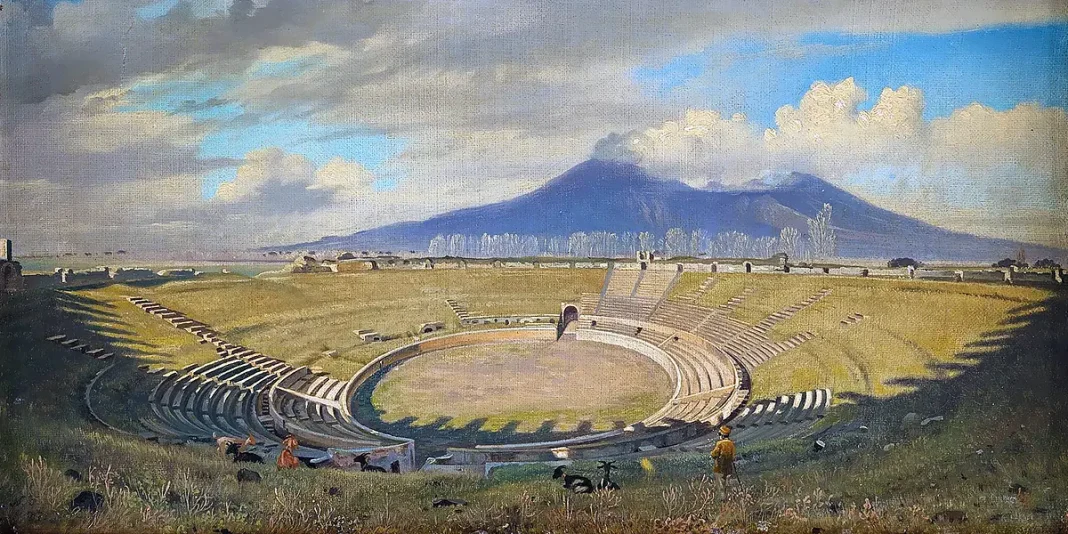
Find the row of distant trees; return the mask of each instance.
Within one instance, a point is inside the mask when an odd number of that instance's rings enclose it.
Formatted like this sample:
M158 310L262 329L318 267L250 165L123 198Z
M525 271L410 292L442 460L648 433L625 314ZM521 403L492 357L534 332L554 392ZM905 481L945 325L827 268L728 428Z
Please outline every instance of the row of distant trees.
M478 236L459 234L439 235L430 240L428 251L431 256L506 257L550 256L569 257L616 257L627 256L638 250L658 250L661 255L669 257L706 255L713 257L736 258L766 258L783 252L791 258L812 260L834 258L837 250L836 234L831 224L832 207L826 203L815 218L809 220L807 237L795 227L784 227L778 237L768 236L755 237L741 232L732 231L713 234L701 229L669 228L662 237L650 232L624 232L619 234L605 231L578 232L565 236L543 236L516 234L485 234Z

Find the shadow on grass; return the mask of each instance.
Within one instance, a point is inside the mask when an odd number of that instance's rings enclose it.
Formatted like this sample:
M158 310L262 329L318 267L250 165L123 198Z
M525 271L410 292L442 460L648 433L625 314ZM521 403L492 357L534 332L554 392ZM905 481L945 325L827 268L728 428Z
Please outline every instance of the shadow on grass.
M159 347L135 336L134 332L113 310L114 304L66 290L34 290L0 295L0 355L0 400L5 401L14 417L23 411L28 418L47 416L53 421L80 424L90 420L83 398L85 387L92 376L110 364L114 364L105 381L94 390L94 406L113 424L117 423L133 431L141 430L134 421L147 410L145 395L156 382L156 378L144 376L137 367L145 362L139 356ZM87 346L77 351L46 338L60 334ZM83 351L98 349L115 354L108 360L97 360Z
M839 471L839 466L853 466L842 471L856 475L868 470L901 470L887 477L885 490L891 494L925 490L927 485L949 484L942 479L933 480L934 473L957 472L958 484L972 484L982 477L996 477L999 484L1051 484L1049 477L1065 472L1064 455L1068 453L1068 395L1063 394L1068 382L1068 292L1060 291L1042 301L1014 307L1003 321L956 355L956 361L930 364L934 377L895 378L887 383L908 388L907 392L886 399L860 394L842 395L856 406L840 406L831 411L854 419L851 424L840 423L819 434L829 445L823 452L793 453L792 462L769 461L762 472L811 462L810 468ZM907 459L883 451L885 443L907 443L917 440ZM920 426L919 420L938 416L945 418ZM870 433L857 433L860 422L870 427ZM908 413L916 413L920 418L906 420Z
M497 429L491 430L482 428L488 423L488 418L476 418L459 427L453 426L453 417L441 416L428 423L420 424L415 417L405 417L395 421L385 421L382 417L384 412L374 407L371 401L371 395L385 375L396 366L390 366L379 371L369 379L358 389L351 402L356 419L374 429L394 435L416 439L420 455L435 455L444 452L447 447L467 447L482 445L552 441L572 438L593 433L593 423L588 420L580 421L573 430L559 430L557 420L543 420L535 430L523 432L518 431L519 426L530 421L511 420L506 422Z

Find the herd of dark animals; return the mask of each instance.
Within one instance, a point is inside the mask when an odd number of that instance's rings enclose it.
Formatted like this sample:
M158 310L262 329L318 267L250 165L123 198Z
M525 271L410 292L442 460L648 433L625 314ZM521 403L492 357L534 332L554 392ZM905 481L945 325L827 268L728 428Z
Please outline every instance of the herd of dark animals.
M241 443L236 441L232 441L225 444L225 455L232 456L233 463L264 463L264 457L254 452L244 451L240 451ZM360 472L392 473L396 474L400 473L400 462L395 460L390 465L388 470L382 467L373 465L369 463L369 453L364 453L355 457L355 462L360 465ZM311 459L300 458L307 467L315 468L318 465Z
M611 477L611 472L615 465L615 461L600 461L597 466L603 473L601 479L595 486L589 478L581 475L567 474L564 465L556 467L552 475L553 479L563 479L563 487L577 494L586 494L604 490L617 490L621 488ZM264 463L264 456L253 452L241 450L242 444L239 440L232 438L222 438L218 440L226 456L231 456L234 463ZM370 464L369 459L369 453L362 453L354 457L355 463L359 465L361 472L384 473L400 473L400 461L393 461L390 465L388 470L383 467ZM301 459L306 466L313 468L317 467L316 463L308 459Z
M360 465L360 472L373 472L384 473L388 472L397 474L400 473L400 462L395 460L391 463L388 471L382 467L369 464L369 453L363 453L355 457L356 463Z
M264 463L264 457L255 453L240 450L240 444L236 442L231 442L226 445L225 454L233 456L233 462Z
M551 478L556 479L563 478L563 487L577 494L586 494L601 490L615 490L620 489L619 485L611 479L611 472L615 465L615 461L600 461L596 467L604 472L596 487L589 478L579 475L567 474L564 465L556 467ZM240 450L241 444L234 441L225 444L225 454L232 457L233 463L264 463L264 457L257 453ZM369 452L355 456L355 461L360 467L360 472L387 473L400 473L400 461L393 461L388 469L378 466L369 463ZM310 467L315 467L315 463L303 462Z
M614 467L614 461L599 461L597 467L603 471L602 478L595 487L589 478L579 475L570 475L566 473L565 466L557 466L553 473L552 478L557 479L563 478L563 487L570 490L576 494L587 494L595 491L608 490L616 490L621 489L619 485L611 479L611 471Z

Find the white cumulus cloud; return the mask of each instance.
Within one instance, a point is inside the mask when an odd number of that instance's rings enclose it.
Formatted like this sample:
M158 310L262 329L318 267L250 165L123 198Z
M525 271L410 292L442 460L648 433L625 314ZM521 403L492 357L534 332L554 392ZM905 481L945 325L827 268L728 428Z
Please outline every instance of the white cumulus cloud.
M1063 109L1024 103L1003 112L976 103L956 110L946 117L925 121L923 92L915 87L884 88L869 109L863 109L868 99L866 91L849 78L836 83L815 82L797 105L784 105L775 113L775 127L758 134L759 128L741 116L726 118L714 111L690 110L679 120L669 120L652 127L604 137L594 146L593 157L639 163L660 177L680 179L698 187L709 182L735 187L770 174L795 171L812 173L836 183L877 204L954 229L1065 246L1057 228L1063 228L1065 215L1057 206L1068 194L1068 172L1063 155L1068 148L1068 117Z

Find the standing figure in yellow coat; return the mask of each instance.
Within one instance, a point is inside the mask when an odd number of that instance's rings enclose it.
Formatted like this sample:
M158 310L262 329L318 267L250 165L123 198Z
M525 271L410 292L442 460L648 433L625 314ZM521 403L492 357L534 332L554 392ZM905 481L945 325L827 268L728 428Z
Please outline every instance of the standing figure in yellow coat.
M282 441L283 448L277 460L277 469L294 469L299 467L300 463L293 453L299 445L295 437L290 434Z
M720 489L720 494L725 498L728 479L733 479L735 472L734 465L736 452L735 445L730 438L731 428L727 426L722 426L719 431L720 438L716 443L711 452L711 456L714 462L713 469L713 475Z

